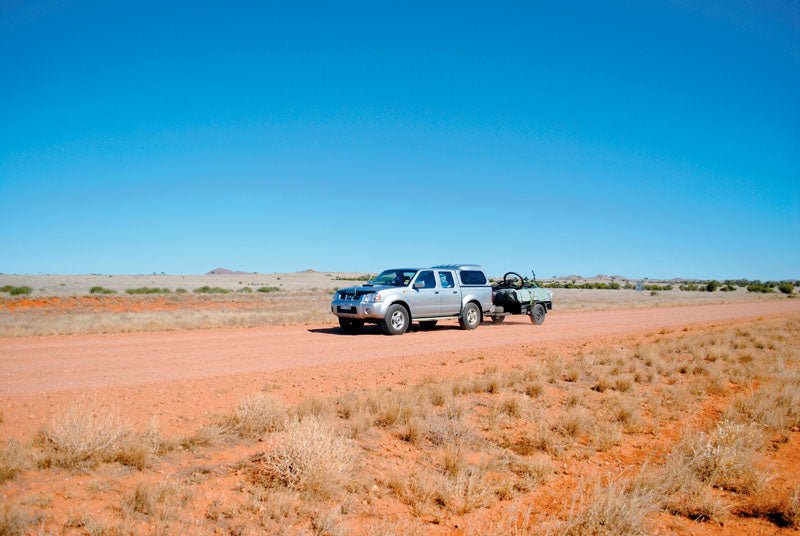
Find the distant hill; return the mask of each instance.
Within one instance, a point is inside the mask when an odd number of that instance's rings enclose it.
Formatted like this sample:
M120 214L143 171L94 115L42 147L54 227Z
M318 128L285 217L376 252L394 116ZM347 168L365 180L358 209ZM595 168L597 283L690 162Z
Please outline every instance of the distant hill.
M237 274L248 274L255 273L257 272L234 271L229 269L223 268L217 268L206 273L206 275L214 275Z

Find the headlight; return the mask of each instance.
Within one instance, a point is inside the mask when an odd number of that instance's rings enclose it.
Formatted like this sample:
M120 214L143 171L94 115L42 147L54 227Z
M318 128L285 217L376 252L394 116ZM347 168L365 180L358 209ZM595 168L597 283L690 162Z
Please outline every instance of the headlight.
M364 295L362 300L365 302L380 302L381 300L381 295L378 293L373 293Z

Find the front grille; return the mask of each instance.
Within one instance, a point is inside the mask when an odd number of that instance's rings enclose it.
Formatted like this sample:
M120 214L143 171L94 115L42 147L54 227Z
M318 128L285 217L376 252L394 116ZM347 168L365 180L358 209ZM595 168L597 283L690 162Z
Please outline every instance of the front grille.
M351 301L356 300L360 300L363 295L374 293L370 291L345 291L339 293L338 299Z

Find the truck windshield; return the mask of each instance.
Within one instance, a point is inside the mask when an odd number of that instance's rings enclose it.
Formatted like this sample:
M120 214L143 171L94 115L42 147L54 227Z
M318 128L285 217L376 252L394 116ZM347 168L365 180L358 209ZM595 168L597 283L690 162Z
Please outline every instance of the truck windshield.
M371 283L376 285L401 286L407 286L416 273L416 270L409 270L395 269L393 270L385 270L376 277L371 280Z

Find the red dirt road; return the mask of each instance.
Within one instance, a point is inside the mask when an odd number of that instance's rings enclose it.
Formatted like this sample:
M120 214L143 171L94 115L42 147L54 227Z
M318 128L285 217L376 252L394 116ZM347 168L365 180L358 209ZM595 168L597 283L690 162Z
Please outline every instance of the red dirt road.
M96 389L211 378L272 371L391 359L437 353L546 343L550 344L602 337L641 333L660 329L730 321L800 312L800 299L770 302L671 307L647 309L552 313L543 326L532 327L526 317L514 317L502 325L493 325L489 322L472 332L460 331L454 322L444 323L431 332L412 332L399 337L385 337L372 327L362 336L346 336L329 327L310 328L305 326L272 327L194 331L0 339L0 395L39 394L68 390Z

